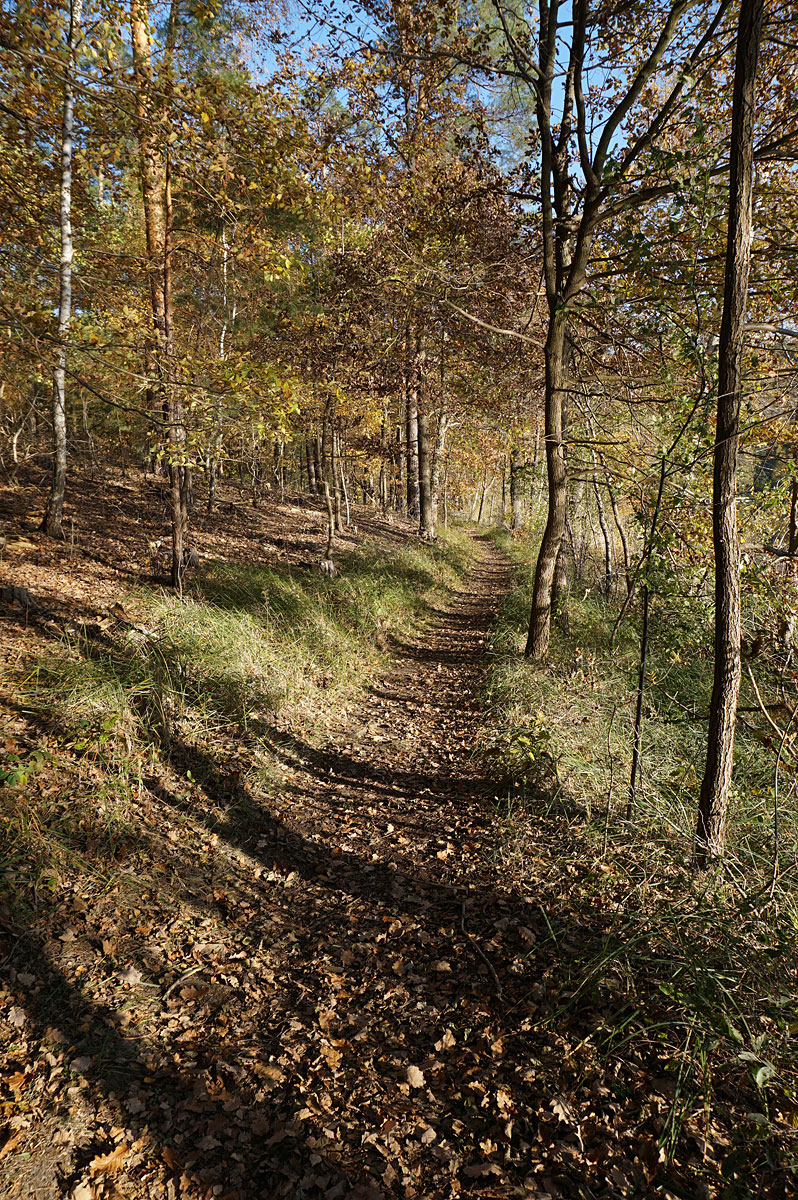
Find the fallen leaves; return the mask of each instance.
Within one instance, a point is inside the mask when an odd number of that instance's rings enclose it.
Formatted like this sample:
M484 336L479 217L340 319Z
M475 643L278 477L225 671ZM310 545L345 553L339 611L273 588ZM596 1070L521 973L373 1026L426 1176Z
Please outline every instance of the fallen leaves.
M113 1175L120 1169L131 1148L125 1143L121 1143L105 1154L96 1156L89 1164L89 1169L92 1175Z
M132 965L119 971L116 976L119 982L131 987L140 984L143 980L143 974L139 969Z
M420 1088L424 1087L426 1083L424 1074L416 1065L412 1065L407 1068L406 1079L411 1088Z
M27 1015L24 1009L18 1006L12 1006L7 1015L7 1020L9 1024L16 1028L22 1028L25 1024L27 1020Z

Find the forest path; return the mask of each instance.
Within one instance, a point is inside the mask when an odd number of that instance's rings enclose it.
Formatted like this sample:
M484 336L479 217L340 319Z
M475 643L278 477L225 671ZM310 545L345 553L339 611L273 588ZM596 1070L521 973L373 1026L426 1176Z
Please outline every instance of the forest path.
M289 1137L292 1156L281 1169L300 1174L301 1195L432 1196L531 1194L522 1182L533 1166L517 1149L516 1114L539 1106L520 1099L534 1081L526 1051L514 1053L510 1042L524 1044L534 1005L524 967L536 935L528 926L538 918L500 887L488 862L495 823L494 787L474 751L485 715L478 697L487 637L499 603L511 585L513 566L487 539L479 538L473 574L408 644L394 644L394 665L371 689L352 719L321 749L276 733L269 746L285 767L283 820L293 829L274 871L292 884L286 899L294 942L278 959L284 1029L277 1058L281 1081L309 1097L300 1114L305 1144L322 1157L313 1170L298 1171L304 1155L295 1136ZM315 1060L308 1079L308 1049Z
M54 1061L70 1066L34 1125L24 1171L15 1168L9 1196L191 1200L347 1200L586 1195L570 1171L583 1134L563 1126L565 1075L579 1076L579 1064L563 1065L570 1040L541 1026L560 959L547 922L563 927L558 878L543 910L538 894L524 896L490 864L497 838L496 787L473 752L483 718L478 693L489 626L511 579L512 567L491 543L479 538L473 574L408 644L394 644L392 664L325 746L302 741L277 727L263 729L267 780L259 779L249 746L172 741L169 772L144 778L131 812L141 824L135 870L120 873L112 890L58 898L43 928L19 934L14 978L26 991L24 1063L46 1081Z

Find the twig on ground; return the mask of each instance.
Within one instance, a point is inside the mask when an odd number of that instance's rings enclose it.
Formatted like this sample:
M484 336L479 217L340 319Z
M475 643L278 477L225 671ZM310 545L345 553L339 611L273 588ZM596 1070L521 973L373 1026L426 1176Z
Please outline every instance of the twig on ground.
M177 978L168 988L161 999L165 1002L174 990L189 978L197 974L205 969L202 964L189 970Z
M503 991L501 983L493 965L480 946L476 938L465 929L465 920L466 900L461 904L461 918L460 923L462 932L470 941L473 946L488 968L494 981L497 998L501 999L503 995Z

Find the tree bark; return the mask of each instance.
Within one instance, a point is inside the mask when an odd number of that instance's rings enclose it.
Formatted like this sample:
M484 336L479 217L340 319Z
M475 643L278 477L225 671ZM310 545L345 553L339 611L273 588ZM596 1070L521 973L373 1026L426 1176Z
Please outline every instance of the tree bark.
M229 302L229 249L225 222L223 217L221 231L222 255L222 319L219 342L219 361L224 364L226 357L229 325L235 322L237 314L235 292L233 288L232 307ZM217 397L214 406L214 415L209 460L209 478L207 510L210 514L214 506L219 460L222 442L222 427L223 411L221 397Z
M522 480L523 466L517 445L513 445L510 456L510 494L511 516L511 529L516 530L521 529L523 522L522 497Z
M416 353L407 382L406 393L406 451L407 473L407 513L411 518L420 519L419 446L418 419L419 379L419 357Z
M135 106L147 253L147 269L155 334L155 363L161 412L167 427L169 487L172 536L172 585L181 590L183 570L183 549L187 496L185 466L182 461L185 445L185 430L179 394L172 385L170 356L174 348L174 333L171 309L171 266L170 229L171 189L167 158L165 166L153 137L153 130L156 126L152 110L153 83L149 33L149 15L146 0L130 0L131 44L135 93ZM176 7L173 0L169 18L165 72L171 74L171 50L174 44Z
M715 556L715 663L706 764L700 795L696 833L696 861L700 867L723 852L732 775L737 703L741 671L740 646L740 555L736 505L739 422L742 393L742 362L752 237L752 186L756 80L764 0L741 0L737 37L732 116L728 231L723 312L719 345L718 399L713 478L713 537Z
M431 489L432 523L433 529L437 527L441 484L441 476L446 440L446 436L449 426L449 417L443 408L438 415L434 448L432 461L430 491Z
M421 538L425 540L433 540L435 535L433 516L431 466L429 427L429 416L425 413L419 413L418 420L419 478L419 495L420 515L419 530Z
M546 389L545 424L545 444L548 485L548 514L537 562L529 627L525 655L535 660L544 659L549 647L553 587L556 564L566 529L567 511L567 477L564 436L566 385L567 316L556 310L552 315L545 351Z
M306 466L307 472L309 494L314 495L317 491L317 486L315 466L314 455L312 447L312 438L307 438L305 445Z
M65 377L72 304L72 281L73 239L71 219L74 106L77 50L81 37L82 0L71 0L67 41L68 55L64 78L64 101L62 123L59 221L60 225L60 244L58 343L53 378L53 465L51 487L41 528L50 536L62 538L62 518L67 468L67 435L65 397Z
M324 479L322 445L320 435L316 435L312 442L312 448L314 471L314 476L316 483L316 490L319 495L323 495L324 489Z
M333 488L333 494L335 521L335 529L338 534L343 531L342 508L341 478L340 463L337 448L337 437L333 426L331 433L331 465Z

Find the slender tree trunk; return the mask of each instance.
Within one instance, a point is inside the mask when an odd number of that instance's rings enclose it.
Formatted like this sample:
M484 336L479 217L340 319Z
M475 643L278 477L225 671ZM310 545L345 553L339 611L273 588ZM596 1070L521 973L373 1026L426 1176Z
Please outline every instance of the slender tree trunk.
M67 41L68 57L64 78L64 101L62 121L60 194L60 272L58 331L58 344L53 375L53 468L50 492L42 524L43 530L51 537L63 537L62 518L67 468L67 436L65 398L65 377L72 304L72 277L73 243L71 216L74 107L75 96L74 92L77 50L81 37L82 0L71 0Z
M429 426L429 416L425 413L420 413L418 417L419 480L420 520L420 536L425 540L433 540L435 533L433 518L431 464Z
M311 495L316 494L317 490L317 485L314 456L312 445L313 439L309 438L305 442L306 465L308 481L308 489Z
M567 560L566 540L562 539L556 562L552 586L551 599L551 609L559 624L561 629L567 632L569 628L568 593Z
M322 426L319 450L321 461L321 473L322 487L325 482L332 487L332 474L330 462L330 402L329 397L325 402L322 417Z
M418 412L419 384L419 355L416 354L407 383L406 392L406 451L407 473L407 512L409 517L418 519L420 515L419 449Z
M477 524L482 525L484 508L486 496L492 486L494 481L493 477L487 483L487 467L483 476L477 521Z
M223 218L221 231L222 253L222 319L219 342L219 361L225 363L227 348L227 337L230 324L234 323L237 315L235 292L233 289L232 307L229 303L229 250L226 226ZM211 512L215 502L215 498L219 458L222 441L222 424L223 412L221 396L215 399L209 462L209 479L207 511Z
M564 436L566 389L567 318L564 314L553 312L545 349L546 388L545 444L549 497L548 516L537 561L529 628L525 654L535 660L543 659L548 652L552 605L552 592L557 559L566 529L567 511L567 475Z
M523 466L517 446L513 445L510 458L510 493L511 515L511 528L515 530L520 529L523 523L522 500L522 478Z
M185 460L186 438L181 390L176 387L172 372L175 352L172 274L172 234L173 228L171 174L171 152L168 141L165 152L164 189L164 224L163 269L165 350L162 368L166 390L170 449L169 473L171 506L172 549L171 584L182 592L185 557L185 534L188 524L188 510L192 495L190 467ZM173 20L175 0L173 0L170 27ZM175 37L172 29L169 37Z
M312 442L313 463L314 469L314 475L316 482L316 490L319 495L323 495L324 489L324 479L322 447L321 439L320 435L316 435Z
M604 545L604 554L605 564L603 590L605 598L609 599L612 588L612 543L599 483L597 471L597 457L595 448L591 446L592 466L592 481L599 522ZM594 430L591 423L590 428L590 437L594 438Z
M719 345L718 397L713 479L713 536L715 555L715 669L710 711L707 759L701 788L696 835L696 857L699 867L723 851L732 774L736 714L741 672L740 647L740 555L736 508L737 494L737 461L744 334L752 240L752 186L756 80L764 0L741 0L737 39L732 116L728 232L723 313Z
M791 487L791 499L788 538L788 549L790 557L789 572L795 575L798 568L798 479L794 478Z
M346 478L346 464L345 455L342 451L342 444L340 434L338 440L338 460L342 491L346 514L346 523L347 529L351 524L351 515L349 497Z
M145 0L131 0L131 44L135 90L135 105L147 253L147 264L155 337L154 363L159 383L160 410L167 425L172 536L172 584L179 589L182 585L183 547L186 507L185 467L181 461L185 444L182 405L177 391L171 384L170 352L175 348L171 308L171 272L170 225L171 193L170 180L153 137L153 129L157 127L152 113L153 82L149 35L149 12ZM175 29L176 7L173 1L170 13L167 41L167 59L171 58ZM172 65L167 61L165 71L170 74Z
M628 539L625 528L621 519L614 490L608 476L606 480L614 522L621 541L624 563L624 569L627 595L629 595L633 586L630 560Z
M333 487L333 494L336 532L340 534L343 530L341 495L340 464L337 451L337 438L333 428L331 435L331 464Z
M444 469L443 488L443 501L444 523L444 527L448 532L449 524L448 490L448 460Z
M441 483L441 471L444 459L446 434L449 426L449 418L443 408L438 416L435 441L432 461L430 491L431 491L432 523L433 529L438 525L438 513Z

